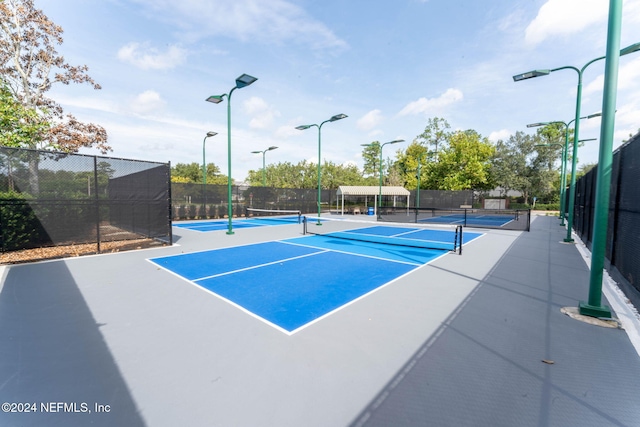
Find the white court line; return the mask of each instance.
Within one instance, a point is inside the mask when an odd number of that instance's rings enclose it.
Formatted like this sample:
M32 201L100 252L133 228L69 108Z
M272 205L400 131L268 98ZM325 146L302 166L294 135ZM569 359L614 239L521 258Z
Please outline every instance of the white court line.
M287 258L265 263L230 271L200 278L190 280L196 282L212 278L224 276L230 274L246 271L262 267L276 264L312 256L317 255L321 253L330 252L327 249L314 247L314 249L318 249L318 252Z
M620 289L617 284L610 276L606 270L603 270L603 282L602 291L615 312L622 326L639 356L640 356L640 315L634 306L630 303L625 295ZM591 269L591 252L584 244L577 234L573 233L572 236L576 242L576 246L578 250L589 269Z
M421 266L426 264L415 262L410 262L406 261L394 260L382 257L363 254L344 251L333 249L320 248L316 246L310 245L306 245L298 243L282 241L280 242L284 243L304 247L319 249L325 249L327 251L345 254L349 255L365 257L383 261L392 262L410 265L417 266ZM424 248L415 248L418 249L426 249ZM439 249L444 251L446 249ZM433 261L434 260L430 260L429 263ZM372 243L370 242L363 242L366 243ZM442 254L445 255L449 252ZM437 257L433 259L439 258L440 256Z

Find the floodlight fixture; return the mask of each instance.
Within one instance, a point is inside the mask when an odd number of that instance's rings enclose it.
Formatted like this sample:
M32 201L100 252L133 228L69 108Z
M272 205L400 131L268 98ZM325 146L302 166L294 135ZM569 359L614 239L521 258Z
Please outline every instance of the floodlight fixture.
M236 88L242 88L251 85L258 79L254 77L247 74L243 74L237 78L236 81Z
M547 69L542 69L544 70L535 70L513 76L513 80L515 81L519 81L546 75L550 74L551 70Z
M640 41L639 43L635 43L620 50L620 56L623 56L640 50Z

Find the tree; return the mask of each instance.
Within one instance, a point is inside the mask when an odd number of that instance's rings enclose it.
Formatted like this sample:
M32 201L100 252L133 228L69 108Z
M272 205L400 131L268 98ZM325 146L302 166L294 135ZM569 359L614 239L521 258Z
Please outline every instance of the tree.
M50 149L67 152L76 152L82 147L97 147L104 155L112 149L107 143L107 133L101 126L89 123L82 123L70 114L65 115L61 106L44 95L54 84L87 83L95 89L101 88L87 73L88 66L73 66L65 62L64 57L57 52L56 46L63 43L63 29L48 19L41 10L36 9L32 0L2 0L0 7L0 74L17 102L27 111L36 111L39 117L39 123L31 123L38 129L29 140L21 141L23 147L35 149Z
M427 172L428 188L457 191L462 190L491 190L495 185L491 171L491 160L496 149L488 140L472 130L466 131L456 131L448 136L448 145L438 153L438 161L427 164Z
M27 109L15 99L12 93L4 83L0 81L0 145L11 147L17 147L26 146L39 134L44 131L48 124L40 120L37 112L33 109Z
M445 147L451 135L449 122L442 118L435 117L429 119L424 131L416 139L417 143L428 148L432 146L433 147L432 151L437 154L439 150Z
M366 176L378 179L380 170L379 161L381 145L379 141L374 141L364 146L362 152L362 157L364 162L363 171L364 176Z
M400 174L402 185L410 189L414 189L417 188L418 181L417 177L418 169L420 169L421 176L420 180L421 188L423 187L426 181L424 177L425 171L425 165L431 156L426 146L414 140L404 151L398 150L396 165Z
M203 183L202 167L203 166L196 162L189 163L191 164L178 163L173 166L171 172L172 178L172 182L189 183ZM223 185L228 183L228 177L221 175L219 167L213 163L207 163L207 184L218 185Z
M291 188L310 189L317 188L317 165L306 161L302 161L295 165L289 162L285 162L273 163L267 166L265 172L267 187L282 188ZM321 184L321 189L334 189L341 185L363 185L364 179L361 172L356 165L351 164L339 165L332 162L325 161L322 167ZM262 187L262 169L258 170L249 170L247 180L251 186Z
M556 200L559 188L558 170L554 167L554 162L559 156L559 147L544 147L539 145L549 143L549 139L545 137L545 132L528 135L521 132L517 132L505 141L498 141L492 163L493 174L497 184L505 191L516 190L522 193L525 203L528 203L531 196L535 195L542 200Z

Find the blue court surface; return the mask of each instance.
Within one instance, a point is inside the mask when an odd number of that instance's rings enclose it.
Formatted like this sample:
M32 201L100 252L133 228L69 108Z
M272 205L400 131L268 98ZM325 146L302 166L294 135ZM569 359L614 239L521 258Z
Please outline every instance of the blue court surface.
M233 228L250 228L266 226L298 224L301 219L297 216L292 216L290 217L258 218L238 219L233 219L232 224ZM215 220L191 221L187 223L173 223L174 227L202 232L206 232L224 230L228 228L228 219Z
M323 236L312 235L296 238L150 259L148 260L232 304L240 309L288 334L292 333L393 281L419 267L449 252L445 250L401 246ZM412 230L420 233L414 237L427 240L450 239L452 231L434 230ZM376 232L389 235L391 227L369 227L368 233ZM465 233L465 241L468 242L482 235L478 233ZM411 229L400 229L399 234L411 233Z
M450 214L452 215L447 215L425 218L421 218L417 221L420 223L447 224L465 224L470 227L477 226L481 227L485 226L492 227L502 227L515 220L516 218L512 215L484 215L480 214L476 215L467 215L465 220L465 216L462 214Z

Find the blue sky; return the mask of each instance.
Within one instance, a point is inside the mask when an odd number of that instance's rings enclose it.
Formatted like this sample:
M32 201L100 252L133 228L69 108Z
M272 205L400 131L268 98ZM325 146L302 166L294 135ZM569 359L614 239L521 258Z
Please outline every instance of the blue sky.
M548 76L514 83L512 75L532 70L570 65L579 68L606 52L607 0L322 0L100 0L34 0L37 7L64 29L64 43L58 50L71 65L88 64L90 74L103 88L97 92L87 85L57 86L48 94L80 119L106 127L115 157L178 163L202 162L202 142L207 130L219 133L206 141L207 162L214 162L227 174L227 105L204 102L209 95L228 93L238 76L246 72L260 80L232 94L232 176L237 182L245 179L248 170L262 168L262 156L250 153L274 145L280 148L266 154L267 163L317 161L317 129L295 130L296 125L319 123L341 112L349 118L322 126L322 159L340 164L352 162L362 167L361 144L405 138L405 146L424 130L430 117L444 117L454 129L473 129L494 141L519 131L534 132L526 123L574 119L577 73L564 69ZM614 147L640 128L640 52L621 58ZM601 112L604 60L590 65L584 73L582 114ZM621 48L640 41L640 0L624 1ZM579 149L579 164L598 162L597 140ZM580 139L599 137L600 119L582 120ZM394 157L394 147L385 147L385 156ZM87 154L98 154L97 150L83 150Z

